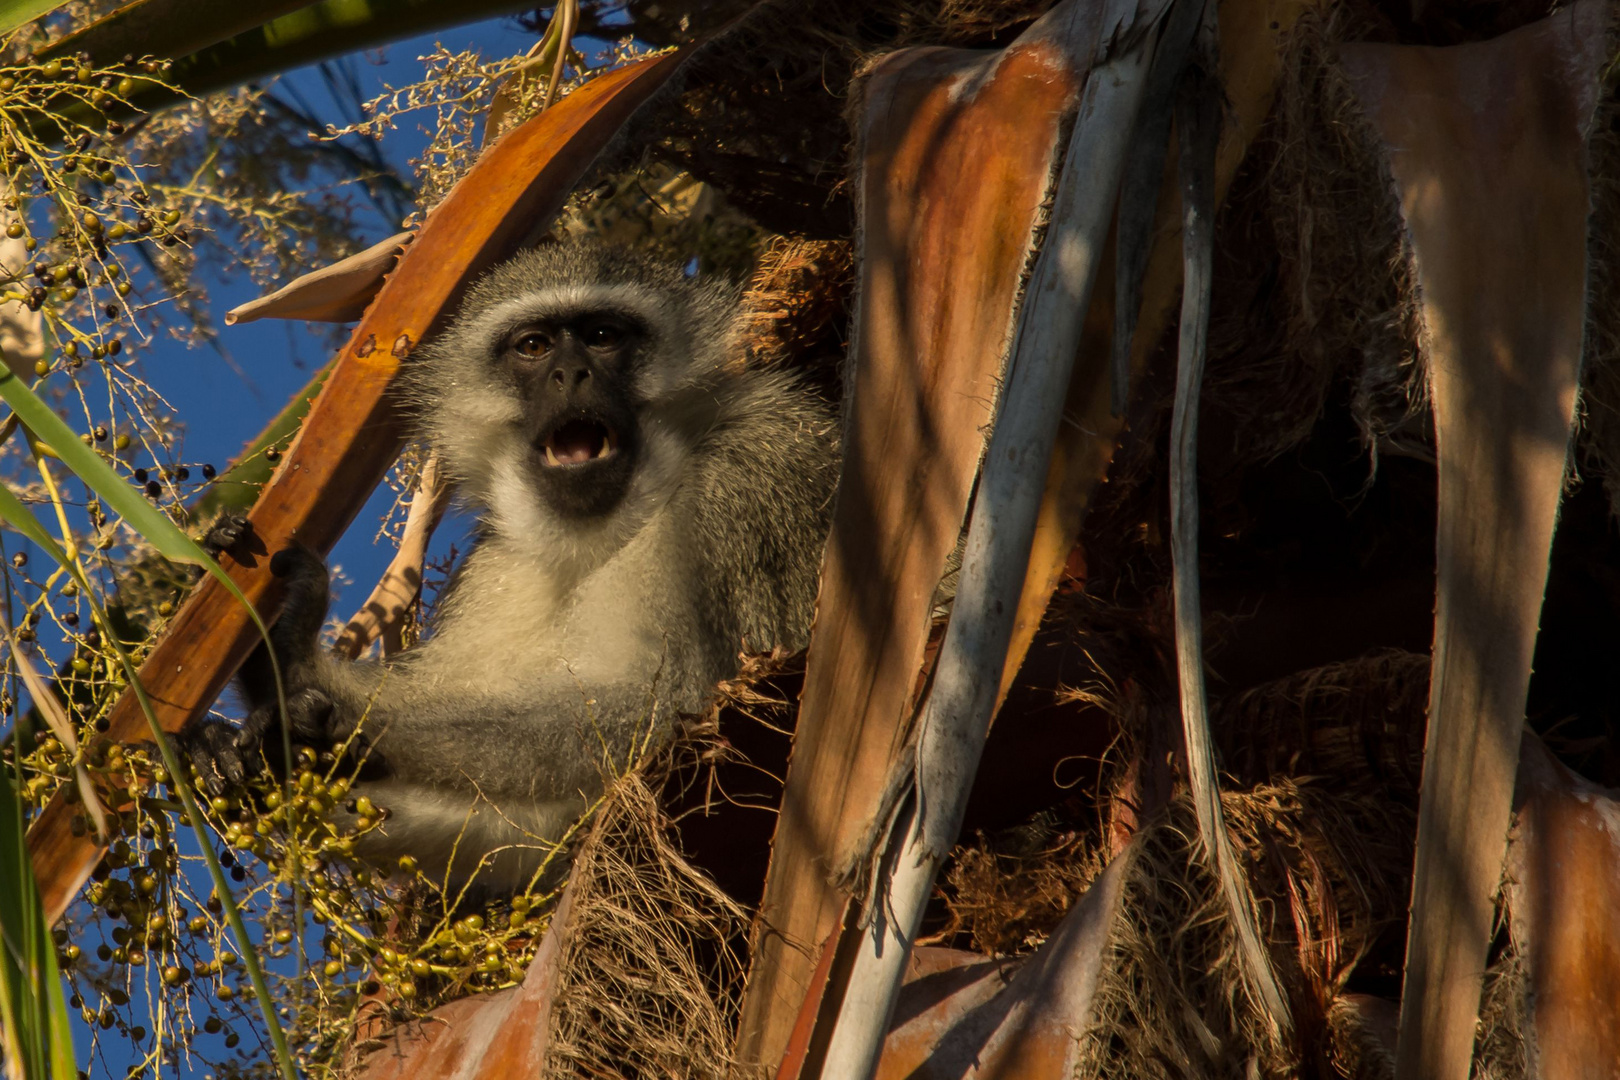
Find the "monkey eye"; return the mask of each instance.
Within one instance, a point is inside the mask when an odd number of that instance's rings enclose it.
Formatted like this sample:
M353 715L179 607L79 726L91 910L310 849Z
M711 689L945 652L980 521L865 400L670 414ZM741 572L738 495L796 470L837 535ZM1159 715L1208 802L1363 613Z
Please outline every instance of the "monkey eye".
M542 357L551 350L552 342L550 335L537 331L525 331L513 341L512 347L522 356L533 358Z
M584 342L589 348L598 349L612 349L618 347L622 342L625 335L620 328L610 323L603 322L590 324L583 329L582 335Z

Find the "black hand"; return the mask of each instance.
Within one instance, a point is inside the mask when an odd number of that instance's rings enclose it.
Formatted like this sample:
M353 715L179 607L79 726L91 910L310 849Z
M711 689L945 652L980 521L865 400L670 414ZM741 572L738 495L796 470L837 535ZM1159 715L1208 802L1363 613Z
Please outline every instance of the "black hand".
M233 725L213 720L203 720L188 727L178 740L178 747L185 758L198 769L204 789L212 796L222 795L228 785L238 785L256 771L256 758L244 758L238 746L239 729Z
M201 540L201 544L211 556L217 556L233 547L250 529L249 519L244 512L233 510L226 510L217 517Z
M332 700L318 689L306 687L287 693L287 712L293 742L324 747L333 741L328 730L332 712ZM273 702L256 708L238 731L236 743L239 753L257 758L267 739L277 739L276 726L279 716L279 706Z

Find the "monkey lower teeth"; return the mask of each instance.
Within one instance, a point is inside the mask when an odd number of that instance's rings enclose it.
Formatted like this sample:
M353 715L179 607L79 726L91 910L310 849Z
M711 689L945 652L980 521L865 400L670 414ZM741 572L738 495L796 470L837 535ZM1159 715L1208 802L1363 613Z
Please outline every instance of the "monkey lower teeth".
M543 447L545 464L549 467L583 464L610 456L615 449L612 433L600 425L569 424L548 439Z

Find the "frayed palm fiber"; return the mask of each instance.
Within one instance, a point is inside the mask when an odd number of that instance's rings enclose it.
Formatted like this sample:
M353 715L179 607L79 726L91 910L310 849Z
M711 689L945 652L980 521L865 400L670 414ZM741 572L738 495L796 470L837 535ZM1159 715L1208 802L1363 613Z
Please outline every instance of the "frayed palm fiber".
M1533 1019L1529 1000L1530 984L1529 973L1522 953L1510 941L1496 959L1487 967L1476 1040L1472 1073L1473 1080L1526 1080L1530 1075L1527 1035L1531 1032Z
M639 6L634 21L638 31L646 24L654 40L670 43L709 33L669 86L641 111L605 158L616 170L648 153L713 184L770 232L820 239L847 237L853 226L853 208L846 188L848 131L842 113L851 78L869 57L909 45L986 45L1000 42L1049 7L1052 0L950 0L944 4L903 0L827 0L809 5L798 0L762 0L752 4L728 0L710 5L666 5L676 21L659 27L665 4Z
M834 390L847 347L846 330L855 277L852 245L846 240L807 240L778 237L767 244L743 296L743 347L750 363L765 366L790 364L822 373Z
M1214 719L1223 769L1247 783L1259 783L1278 776L1327 776L1340 786L1363 788L1416 806L1429 692L1430 656L1391 648L1353 659L1302 671L1246 691L1220 703Z
M1276 105L1241 171L1222 213L1204 404L1213 416L1237 421L1211 427L1228 435L1230 446L1211 448L1233 464L1267 460L1304 442L1337 385L1343 385L1375 464L1380 451L1430 457L1433 440L1421 354L1416 283L1385 157L1334 57L1337 42L1389 38L1387 19L1370 3L1341 3L1304 15L1289 35ZM1588 314L1583 379L1581 450L1584 466L1602 481L1615 514L1620 517L1620 306L1610 300L1620 283L1620 93L1611 80L1604 84L1588 143L1592 198L1589 238ZM1504 6L1501 24L1476 36L1487 37L1542 15L1538 10ZM1620 37L1611 26L1609 55Z
M1370 449L1424 444L1425 402L1418 355L1415 288L1385 158L1335 58L1334 43L1364 35L1354 4L1307 13L1288 34L1276 104L1241 170L1221 216L1204 403L1229 445L1212 447L1214 468L1268 460L1304 442L1336 387L1348 391Z
M1356 1080L1392 1078L1393 1047L1344 997L1354 975L1386 986L1398 978L1410 884L1429 657L1392 649L1290 675L1223 701L1214 718L1228 792L1222 796L1226 822L1257 902L1256 914L1293 1009L1297 1030L1286 1040L1276 1039L1245 991L1223 897L1199 856L1195 815L1184 793L1138 831L1122 856L1132 861L1100 976L1097 1010L1082 1041L1079 1075L1101 1079L1338 1076ZM1061 831L1050 821L1039 819L956 852L942 890L949 919L943 933L990 955L1026 953L1040 946L1108 863L1107 832ZM1518 952L1504 929L1488 974L1473 1075L1478 1080L1517 1080L1525 1075L1526 976Z
M728 717L768 726L790 722L792 706L772 680L803 672L803 654L777 652L745 656L738 677L722 683L704 715L684 718L668 743L655 747L613 785L600 804L571 869L572 910L559 960L543 1080L706 1080L723 1077L744 1080L753 1074L730 1057L738 1019L749 914L681 852L668 806L685 805L684 813L702 812L714 800L731 801L715 774L718 764L747 760L725 736L723 721Z
M1361 955L1404 913L1413 814L1372 795L1345 796L1321 786L1285 781L1222 796L1227 825L1257 898L1256 915L1293 1005L1297 1027L1293 1039L1278 1039L1247 994L1222 894L1197 853L1197 824L1190 801L1180 797L1133 841L1125 891L1099 981L1096 1019L1082 1039L1080 1075L1151 1080L1196 1076L1209 1078L1296 1077L1308 1066L1300 1047L1319 1047L1333 998Z
M1227 787L1303 783L1305 791L1316 792L1318 777L1352 805L1364 798L1391 805L1383 820L1401 823L1414 820L1430 674L1428 656L1394 649L1299 672L1234 696L1218 704L1213 723ZM948 920L935 937L971 945L976 951L998 956L1029 952L1047 938L1100 870L1103 858L1094 831L1041 814L1023 825L958 848L941 884ZM1066 694L1113 712L1128 745L1144 742L1150 711L1140 691L1123 701L1107 689L1129 680L1140 689L1144 670L1163 666L1160 657L1135 627L1104 607L1090 601L1070 614L1094 616L1077 631L1085 634L1096 678ZM1410 839L1401 846L1409 863ZM1408 863L1397 874L1410 874Z
M1393 1080L1395 1064L1395 1048L1387 1042L1387 1029L1381 1032L1356 1002L1342 997L1335 1000L1329 1012L1328 1020L1330 1041L1327 1051L1328 1058L1336 1074L1349 1080ZM1387 1009L1384 1018L1387 1024Z
M967 940L973 950L993 957L1027 953L1041 944L1084 893L1100 870L1091 838L1074 832L1055 833L1046 821L1038 819L1023 830L989 839L981 835L976 844L958 849L939 886L947 911L947 923L934 937L941 941Z
M1474 1080L1526 1080L1531 1076L1526 1035L1532 1022L1529 996L1529 977L1522 953L1498 925L1498 938L1502 945L1495 959L1487 966L1470 1076ZM1395 1048L1393 1036L1393 1015L1386 1015L1383 1025L1367 1022L1360 1009L1346 997L1339 997L1330 1008L1327 1058L1333 1074L1351 1080L1395 1080ZM1388 1014L1395 1013L1394 1003L1384 1004Z
M572 873L573 911L559 966L543 1080L598 1078L693 1080L724 1077L728 1072L743 964L735 949L747 929L747 914L686 859L671 840L669 824L646 772L634 771L619 779L598 811L597 821L577 857Z

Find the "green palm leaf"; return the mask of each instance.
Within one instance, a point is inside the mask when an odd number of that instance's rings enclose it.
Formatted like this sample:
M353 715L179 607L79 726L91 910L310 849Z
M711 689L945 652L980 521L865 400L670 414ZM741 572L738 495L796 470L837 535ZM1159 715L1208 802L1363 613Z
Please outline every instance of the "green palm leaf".
M51 12L64 4L66 0L0 0L0 35L8 34L22 26Z

